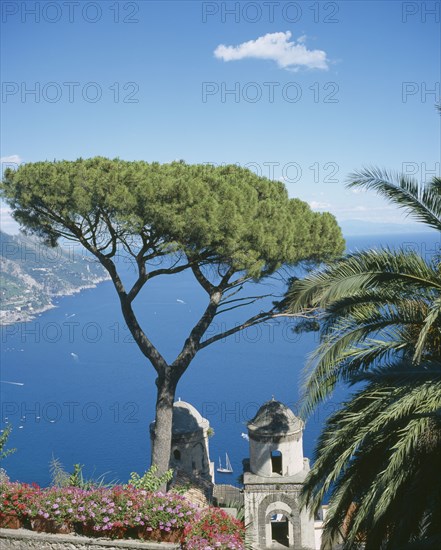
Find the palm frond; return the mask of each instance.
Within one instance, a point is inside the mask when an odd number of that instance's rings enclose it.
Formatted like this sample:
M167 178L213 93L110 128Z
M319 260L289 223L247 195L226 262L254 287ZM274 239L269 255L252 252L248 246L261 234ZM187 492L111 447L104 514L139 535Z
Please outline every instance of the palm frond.
M317 510L327 491L332 490L332 494L325 528L324 539L330 546L339 536L343 522L351 505L356 505L350 520L345 522L345 548L354 548L362 536L366 548L378 548L387 533L391 536L392 529L409 507L406 492L411 491L415 505L412 517L407 519L408 534L403 528L394 535L401 543L418 533L419 526L427 511L427 503L438 491L432 482L432 488L427 482L428 474L422 469L422 464L428 467L439 455L439 440L441 429L436 413L441 406L441 364L436 362L415 368L411 361L386 366L360 376L358 380L367 382L367 386L355 394L346 405L329 418L317 446L317 459L308 476L301 495L301 503ZM403 504L396 503L399 495ZM435 429L438 439L433 434Z
M400 208L405 209L409 216L435 229L441 231L441 195L439 191L439 178L435 178L432 185L419 185L415 179L402 174L394 173L374 167L375 168L367 168L351 174L347 186L374 190L380 195L385 197Z
M393 250L386 248L379 250L375 249L353 253L314 272L303 279L296 280L291 287L287 295L288 312L296 313L313 306L325 308L337 300L355 295L364 289L388 286L398 288L402 291L409 293L416 288L441 290L441 283L438 269L415 252L403 250Z
M430 331L437 331L437 345L441 344L441 296L434 301L424 322L417 340L415 347L414 361L419 362L429 339Z

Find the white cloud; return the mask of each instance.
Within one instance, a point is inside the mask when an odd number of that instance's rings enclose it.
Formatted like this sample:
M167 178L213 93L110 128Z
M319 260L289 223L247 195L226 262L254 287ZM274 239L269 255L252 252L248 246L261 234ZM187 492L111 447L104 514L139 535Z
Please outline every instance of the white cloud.
M327 70L328 66L327 53L321 50L308 50L304 44L306 37L302 36L296 41L290 41L292 34L290 31L283 32L269 33L256 39L234 46L219 45L214 52L215 57L227 61L231 61L249 58L272 60L276 62L280 68L296 71L301 67L307 67L305 68Z
M12 155L8 156L5 156L0 158L0 162L3 166L5 164L10 165L15 164L19 165L22 161L21 157L18 155Z
M11 210L4 202L0 202L0 229L5 232L9 234L17 234L19 231L19 226L17 222L12 218ZM7 156L0 157L0 164L1 174L7 168L11 168L16 169L22 162L22 158L18 155L11 155Z
M6 233L11 234L17 234L19 231L19 225L12 217L11 210L8 206L0 205L0 229Z
M328 209L329 208L332 206L330 203L317 201L310 201L309 204L310 208L314 210Z

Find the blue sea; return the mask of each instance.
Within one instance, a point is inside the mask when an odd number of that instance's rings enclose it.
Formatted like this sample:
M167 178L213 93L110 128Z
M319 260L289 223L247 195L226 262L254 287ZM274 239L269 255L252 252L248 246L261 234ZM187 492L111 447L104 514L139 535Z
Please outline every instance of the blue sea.
M75 463L83 464L86 477L105 475L108 481L126 482L131 472L144 473L150 462L149 424L154 419L155 403L154 370L132 341L120 313L117 298L111 282L104 282L93 288L58 300L57 307L39 315L33 321L4 327L1 333L1 368L0 373L1 429L9 424L14 427L7 446L18 449L1 463L12 480L50 484L49 462L55 456L69 471ZM248 443L241 435L246 432L246 425L262 403L274 397L296 410L301 372L307 356L317 344L317 333L296 335L292 330L292 321L280 320L252 328L206 348L198 354L178 386L177 397L193 404L209 421L216 434L210 439L210 454L215 463L228 452L234 471L232 475L216 474L219 483L236 483L241 471L243 458L248 457ZM153 342L169 361L176 356L189 330L203 310L206 296L194 281L190 272L151 281L136 300L136 310L142 325ZM440 250L439 234L427 232L418 234L351 237L346 238L348 251L383 245L413 249L428 257ZM304 434L305 456L312 457L314 445L327 414L333 411L346 393L341 389L308 421ZM244 319L245 312L236 310L219 319L212 332L223 328L222 323L235 323ZM263 294L281 290L280 282L271 280L263 288Z

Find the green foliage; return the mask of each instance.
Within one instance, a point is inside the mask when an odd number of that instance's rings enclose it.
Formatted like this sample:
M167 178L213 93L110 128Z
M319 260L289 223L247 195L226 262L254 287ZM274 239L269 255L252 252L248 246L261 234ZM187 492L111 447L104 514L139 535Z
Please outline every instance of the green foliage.
M214 430L212 427L209 427L207 431L207 436L210 438L214 436L215 435L215 431Z
M303 415L310 414L318 404L328 397L340 381L357 388L350 400L327 420L316 449L315 463L307 478L301 495L302 503L317 512L326 493L330 499L323 537L323 548L332 548L344 530L344 550L362 547L366 550L417 548L438 548L441 543L439 483L433 478L441 461L441 273L439 258L425 259L413 251L384 249L353 253L310 274L303 280L294 281L286 301L292 313L301 312L320 322L320 344L308 360L303 391ZM441 230L441 185L438 179L423 187L402 176L389 181L389 175L378 170L366 170L354 176L351 186L372 188L431 227Z
M84 480L82 470L84 466L77 463L78 464L74 464L74 469L70 476L69 477L69 486L76 487L83 487L84 485Z
M8 426L0 436L0 460L2 460L8 456L9 455L15 452L16 450L15 448L11 449L5 450L4 449L7 443L7 441L12 430L12 426Z
M85 490L89 490L103 488L110 488L116 485L118 481L114 480L109 482L104 481L107 474L105 473L96 478L93 477L89 479L84 478L83 471L83 465L79 464L74 464L73 471L72 473L67 472L59 459L52 457L50 464L50 470L52 483L52 486L60 488L71 487L76 487Z
M440 349L441 337L439 330L439 297L441 293L441 280L438 261L421 258L417 253L403 250L394 251L386 249L366 251L352 254L295 283L291 288L291 311L297 311L305 306L318 308L321 325L321 342L309 358L304 395L304 408L306 415L332 391L339 380L346 381L358 372L362 372L382 360L406 352L415 355L420 337L425 348L424 357L430 359ZM433 309L433 316L428 315Z
M183 496L191 489L191 484L189 483L187 484L173 485L173 486L168 492Z
M152 465L141 477L137 472L132 472L129 481L127 485L137 489L142 489L149 492L154 492L159 490L173 478L173 471L171 468L161 475L157 475L158 469L156 465ZM179 493L176 490L174 492Z
M166 164L113 160L98 157L87 160L27 163L16 170L6 169L1 189L3 196L12 207L15 219L30 231L37 233L53 243L62 235L78 239L80 233L95 233L98 246L104 246L114 229L122 246L129 236L147 234L151 245L159 256L172 251L179 251L189 256L201 255L210 262L225 263L256 278L272 272L284 263L292 264L307 258L320 258L344 252L344 241L334 217L327 213L313 213L307 204L297 199L289 199L284 184L260 177L248 170L237 166L187 165L183 161Z
M52 459L50 461L49 466L51 478L51 484L56 487L60 488L69 486L69 482L70 476L68 472L64 468L60 460L52 455Z

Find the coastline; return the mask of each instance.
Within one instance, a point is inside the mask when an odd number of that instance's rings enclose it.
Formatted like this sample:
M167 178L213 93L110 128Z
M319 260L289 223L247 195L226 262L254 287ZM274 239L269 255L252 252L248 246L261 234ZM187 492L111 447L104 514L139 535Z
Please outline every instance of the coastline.
M89 283L81 286L72 288L63 292L53 294L49 297L50 303L35 309L22 311L4 310L0 312L0 328L18 323L33 321L38 315L57 307L53 302L53 298L59 298L73 295L85 290L94 288L101 283L110 280L110 276L104 276L102 277L98 277Z

